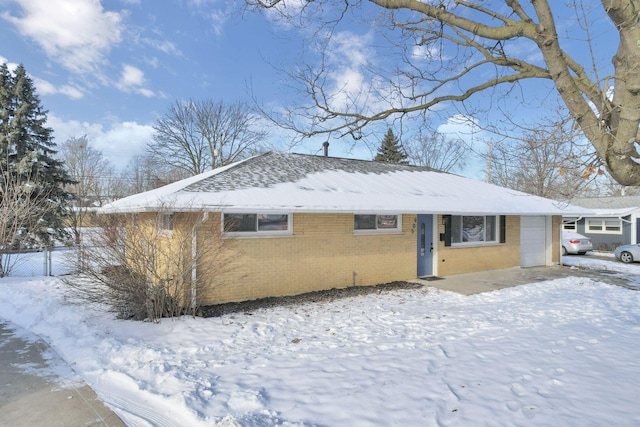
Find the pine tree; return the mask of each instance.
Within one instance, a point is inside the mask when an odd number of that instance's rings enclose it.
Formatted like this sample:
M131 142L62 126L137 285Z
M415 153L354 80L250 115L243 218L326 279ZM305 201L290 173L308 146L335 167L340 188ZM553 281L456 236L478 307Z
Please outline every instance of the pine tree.
M65 185L73 183L62 162L55 158L56 153L51 128L46 127L47 111L42 109L31 78L27 74L25 68L20 64L12 74L5 63L0 68L0 163L2 204L0 208L0 244L3 248L23 246L27 243L40 246L50 244L52 239L66 236L64 220L68 217L70 203L75 197L64 189Z
M407 155L402 148L398 140L394 134L391 128L389 128L373 161L402 164L408 164Z

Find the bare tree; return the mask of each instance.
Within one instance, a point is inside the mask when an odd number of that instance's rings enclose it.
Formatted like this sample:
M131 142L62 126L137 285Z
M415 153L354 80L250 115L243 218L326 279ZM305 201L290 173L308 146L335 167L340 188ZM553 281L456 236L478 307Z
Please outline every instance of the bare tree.
M584 195L590 191L593 180L601 174L595 162L592 148L586 141L581 144L579 140L584 139L581 132L573 125L573 121L569 118L555 121L548 119L526 129L521 129L512 133L518 137L504 137L500 140L490 141L488 151L488 181L495 184L544 197L562 200L569 200L578 195Z
M151 190L188 177L191 175L184 170L170 165L164 162L160 164L148 154L144 155L139 155L134 157L117 179L120 183L113 193L118 198Z
M466 143L461 138L440 133L435 130L422 129L416 137L404 145L412 164L429 167L438 170L446 172L451 172L463 169L467 163L468 157L471 153Z
M95 208L101 206L110 199L110 192L113 185L113 178L115 173L113 165L103 155L100 151L92 147L89 138L85 135L78 138L72 137L60 145L60 153L69 174L75 183L68 185L67 189L76 196L76 204L73 210L72 223L76 243L80 243L80 231L82 226L86 224L87 215Z
M134 215L100 215L99 224L90 237L91 244L80 246L80 256L70 261L75 262L80 274L64 277L65 282L76 290L75 295L82 301L93 301L107 304L122 317L157 322L163 317L174 317L187 314L196 315L199 311L202 293L216 286L218 276L232 268L232 259L238 255L232 250L233 240L207 237L197 238L197 231L206 220L206 214L199 212L174 214L169 210L164 212Z
M208 99L201 101L176 101L165 115L160 118L154 126L155 131L152 142L147 145L147 153L157 165L180 169L190 175L195 175L255 154L260 151L262 142L266 136L265 132L258 129L258 117L251 112L245 102L227 103Z
M586 195L584 197L596 197L619 196L640 196L640 187L636 186L630 187L621 185L614 180L608 175L604 175L600 181L592 194Z
M32 156L25 156L16 166L16 170L23 172L18 174L7 171L6 162L0 162L0 223L0 277L9 276L18 258L13 256L16 252L34 247L41 248L42 242L37 234L32 231L39 228L43 216L55 211L57 207L55 202L44 203L50 190L43 190L43 186L38 181L38 176L31 171Z
M473 101L495 111L501 104L510 109L530 98L524 83L534 81L549 83L544 87L557 93L614 179L624 185L640 185L640 155L637 148L640 116L640 50L637 43L640 38L640 6L636 0L564 1L540 0L531 1L517 0L373 0L366 2L344 2L336 0L321 0L292 5L288 0L245 0L251 5L268 10L270 15L278 14L292 25L298 24L312 41L304 47L316 50L305 54L306 64L291 69L290 76L301 85L305 101L278 115L270 115L276 122L305 136L327 133L350 134L358 139L367 125L373 122L418 114L449 103L457 103L467 110ZM360 54L352 68L337 74L335 56L346 34L354 34L361 27L364 32L373 28L384 35L365 46L385 60L375 62ZM346 78L360 73L360 91L353 91L354 81ZM362 26L356 29L358 17Z

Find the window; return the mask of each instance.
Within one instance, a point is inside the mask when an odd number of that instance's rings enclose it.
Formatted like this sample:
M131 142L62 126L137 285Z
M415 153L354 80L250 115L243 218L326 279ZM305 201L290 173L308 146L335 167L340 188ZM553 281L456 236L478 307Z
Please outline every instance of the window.
M354 230L359 231L401 231L401 220L399 215L383 215L367 214L365 215L354 215Z
M497 216L451 216L451 243L458 244L484 242L497 242Z
M622 234L622 220L617 218L616 219L610 218L606 219L594 218L586 218L586 233L605 234Z
M577 231L577 218L568 218L563 221L562 227L564 231Z
M242 213L225 213L223 216L223 232L241 235L262 234L269 235L286 234L290 234L290 214L264 214Z
M163 231L172 231L174 227L174 215L171 213L166 213L164 214L160 214L158 224L159 229Z

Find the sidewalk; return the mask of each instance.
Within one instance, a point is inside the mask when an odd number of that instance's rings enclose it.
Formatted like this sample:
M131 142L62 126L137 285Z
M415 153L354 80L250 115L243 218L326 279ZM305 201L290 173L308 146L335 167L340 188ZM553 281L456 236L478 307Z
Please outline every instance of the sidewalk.
M93 390L79 379L68 365L43 341L36 336L0 318L0 426L47 426L70 427L84 426L121 427L126 425L99 400Z

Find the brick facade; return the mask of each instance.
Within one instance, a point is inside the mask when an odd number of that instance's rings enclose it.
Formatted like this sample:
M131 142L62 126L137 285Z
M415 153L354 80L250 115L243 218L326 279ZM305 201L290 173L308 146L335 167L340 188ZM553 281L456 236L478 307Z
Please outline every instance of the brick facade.
M293 214L293 235L286 237L233 239L232 244L241 261L220 277L220 282L206 293L204 304L253 299L264 297L297 294L319 290L385 283L396 280L408 280L416 277L416 238L411 229L415 215L403 215L403 233L355 235L353 228L353 214ZM199 232L200 238L220 237L220 215L211 215L206 228Z
M520 266L520 216L506 216L506 242L486 245L488 246L445 247L444 242L438 240L436 267L439 276L443 276L505 268ZM438 235L445 232L441 217L439 214L437 223L438 227Z
M353 214L293 214L293 235L285 237L269 237L228 239L227 251L233 252L231 265L206 287L206 291L201 294L201 305L253 299L272 296L290 295L326 289L378 284L399 280L415 279L417 268L416 215L402 215L402 233L390 234L355 234L353 228ZM520 216L506 216L506 242L484 246L462 247L447 247L436 237L443 232L442 217L438 215L436 236L434 243L436 257L434 274L441 276L520 266ZM207 222L201 226L198 232L198 239L219 239L221 235L221 223L220 214L211 214ZM559 262L559 230L561 217L553 217L553 263Z

